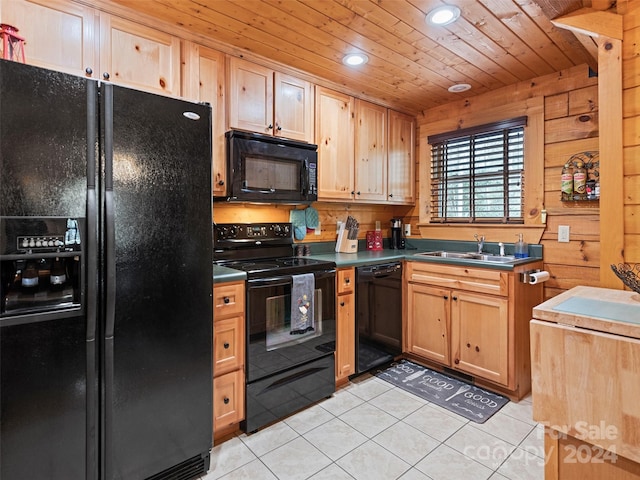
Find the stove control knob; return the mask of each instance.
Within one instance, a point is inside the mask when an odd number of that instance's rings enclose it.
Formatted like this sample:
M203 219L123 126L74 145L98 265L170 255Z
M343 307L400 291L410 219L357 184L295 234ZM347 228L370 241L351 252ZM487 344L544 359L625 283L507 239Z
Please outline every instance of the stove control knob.
M234 238L237 236L238 231L236 226L233 226L229 228L229 237Z
M281 235L282 228L280 224L274 224L273 227L272 227L276 235Z

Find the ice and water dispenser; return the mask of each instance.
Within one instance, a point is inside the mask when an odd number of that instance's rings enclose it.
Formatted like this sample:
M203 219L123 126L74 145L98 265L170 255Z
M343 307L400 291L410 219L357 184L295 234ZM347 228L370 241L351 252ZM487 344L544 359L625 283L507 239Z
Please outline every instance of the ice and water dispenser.
M0 217L0 317L62 310L81 306L82 286L82 245L83 219L54 217Z

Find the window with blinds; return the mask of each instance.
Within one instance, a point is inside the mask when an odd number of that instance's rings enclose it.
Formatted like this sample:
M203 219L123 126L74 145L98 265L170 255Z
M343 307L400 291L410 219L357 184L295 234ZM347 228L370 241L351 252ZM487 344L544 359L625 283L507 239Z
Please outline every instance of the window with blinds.
M524 179L524 131L527 121L527 116L427 137L431 148L431 191L430 206L432 223L523 223Z

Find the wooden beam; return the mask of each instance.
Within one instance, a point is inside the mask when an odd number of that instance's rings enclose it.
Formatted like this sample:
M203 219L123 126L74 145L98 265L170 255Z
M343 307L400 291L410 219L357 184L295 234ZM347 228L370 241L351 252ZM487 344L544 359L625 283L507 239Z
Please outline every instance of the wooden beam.
M552 23L559 28L567 29L574 32L588 35L596 38L605 37L613 39L622 40L623 36L623 23L622 16L615 13L597 10L590 8L583 8L562 17L552 20Z
M598 78L599 129L600 157L600 244L601 248L600 265L600 283L602 287L619 289L623 286L611 269L609 265L624 262L624 214L622 206L624 205L623 190L624 181L623 162L622 59L622 40L610 38L600 38L598 56L599 69Z

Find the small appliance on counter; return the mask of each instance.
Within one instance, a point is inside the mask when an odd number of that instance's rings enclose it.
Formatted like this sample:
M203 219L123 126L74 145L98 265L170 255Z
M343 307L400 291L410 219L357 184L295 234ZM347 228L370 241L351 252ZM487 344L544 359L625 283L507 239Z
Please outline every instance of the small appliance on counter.
M391 231L390 248L397 249L405 249L405 240L403 232L402 220L398 218L391 218Z

